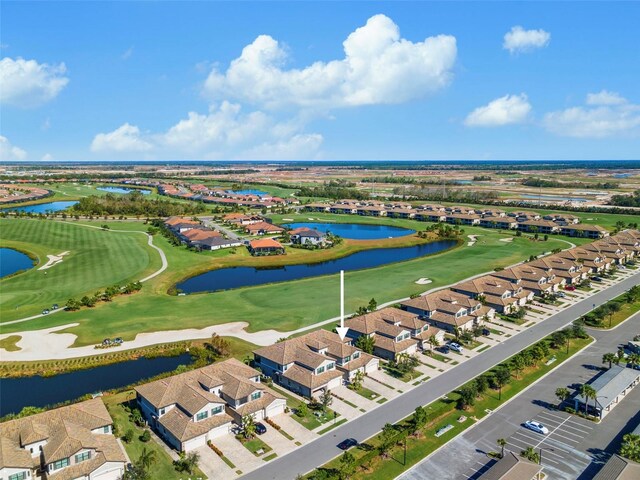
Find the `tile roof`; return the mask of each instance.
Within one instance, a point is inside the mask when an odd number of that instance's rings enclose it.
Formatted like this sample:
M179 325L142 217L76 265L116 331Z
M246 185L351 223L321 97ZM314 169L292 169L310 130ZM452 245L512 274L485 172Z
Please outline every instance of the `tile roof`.
M285 248L279 242L273 239L269 238L263 238L265 239L250 240L250 246L252 249L261 248Z
M640 476L640 463L635 462L615 454L605 463L605 464L599 472L593 478L593 480L637 480Z

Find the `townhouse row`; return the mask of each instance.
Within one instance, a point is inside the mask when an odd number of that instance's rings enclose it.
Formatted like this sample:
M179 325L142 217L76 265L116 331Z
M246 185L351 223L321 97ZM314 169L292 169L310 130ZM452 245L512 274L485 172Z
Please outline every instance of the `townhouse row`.
M242 241L237 239L226 238L221 232L207 227L197 220L173 216L164 221L165 226L170 230L184 243L190 246L203 250L217 250L223 248L238 247L244 244Z
M576 216L565 214L551 214L541 215L535 212L506 212L501 210L488 208L477 208L458 206L446 206L435 204L428 204L417 206L404 203L389 203L370 201L341 200L333 203L312 203L305 206L306 211L340 214L351 214L363 216L385 217L412 219L420 221L439 222L459 225L478 226L488 228L508 229L541 234L556 234L597 239L608 235L608 231L597 225L580 224L580 219Z
M453 286L400 302L399 308L388 307L345 320L344 325L349 329L343 341L337 334L322 330L284 341L254 351L254 363L266 375L271 376L276 383L306 397L311 397L349 382L358 369L366 374L379 368L379 359L394 361L401 355L412 355L422 350L428 350L443 342L445 333L471 331L482 326L497 314L513 314L536 297L552 294L569 285L577 285L591 275L608 270L614 265L621 265L635 258L640 252L640 232L629 230L588 244L459 283ZM369 344L373 343L373 357L357 346L365 344L361 337L366 337Z
M296 198L292 197L282 198L268 194L255 195L251 194L236 193L230 190L219 188L213 188L198 184L185 184L181 185L167 184L161 184L157 186L159 194L177 198L225 206L246 207L260 209L264 208L269 209L286 205L293 205L301 203Z

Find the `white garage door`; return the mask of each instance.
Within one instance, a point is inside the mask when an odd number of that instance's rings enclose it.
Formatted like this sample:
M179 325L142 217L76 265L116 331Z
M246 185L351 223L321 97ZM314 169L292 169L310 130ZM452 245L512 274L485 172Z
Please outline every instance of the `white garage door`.
M184 442L184 450L187 452L199 447L206 445L206 438L205 434L195 438Z

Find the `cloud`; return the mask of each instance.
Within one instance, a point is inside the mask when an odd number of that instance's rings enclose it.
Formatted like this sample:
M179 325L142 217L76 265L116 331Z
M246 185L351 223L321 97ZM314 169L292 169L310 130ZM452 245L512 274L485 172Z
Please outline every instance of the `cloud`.
M326 62L318 61L302 69L286 69L285 65L289 59L287 51L279 42L268 35L261 35L243 49L240 57L233 60L225 73L214 67L205 82L203 92L207 97L215 100L234 99L254 104L271 110L291 106L318 109L326 109L381 104L395 104L418 98L444 87L450 82L453 76L452 69L456 60L457 50L455 37L447 35L430 36L421 42L414 42L401 38L398 26L385 15L377 15L368 19L365 25L353 31L343 43L345 58Z
M144 152L149 150L153 147L150 143L142 139L139 128L135 126L125 123L114 131L107 133L100 133L95 136L90 147L92 152Z
M551 37L550 33L541 29L535 30L525 30L520 26L514 26L504 36L503 48L507 50L512 54L516 53L527 52L535 49L544 47L548 45Z
M640 136L640 105L630 103L627 99L617 94L604 90L598 93L586 95L586 106L573 107L562 110L547 113L544 118L544 126L551 132L561 136L581 138L603 138L617 136Z
M603 90L597 93L591 93L587 94L586 101L587 105L620 105L628 102L626 99L615 92L610 92L606 90Z
M0 160L5 161L25 160L27 157L27 152L24 150L16 146L13 146L6 137L0 135Z
M528 101L527 95L523 93L519 95L506 95L492 101L486 105L475 109L467 116L464 122L466 126L477 127L490 127L521 123L526 120L531 110L531 105Z
M51 65L45 63L41 64L34 60L25 60L19 57L15 60L9 57L5 57L0 62L0 83L2 87L0 91L0 102L24 108L35 107L54 99L68 83L69 79L65 75L67 70L65 64Z
M134 51L134 48L135 47L131 46L121 55L121 59L123 60L127 60L128 59L133 55Z
M144 152L155 157L200 159L237 158L241 159L256 158L285 159L315 158L323 140L322 136L314 133L310 134L303 132L304 122L297 118L286 120L279 120L260 111L252 111L244 114L240 105L225 101L219 105L212 105L206 114L189 112L186 118L181 120L164 132L143 134L138 127L127 123L110 133L101 133L96 135L91 146L92 151L99 153L117 153L126 154Z
M54 160L54 158L50 153L46 153L41 159L43 161L50 161Z

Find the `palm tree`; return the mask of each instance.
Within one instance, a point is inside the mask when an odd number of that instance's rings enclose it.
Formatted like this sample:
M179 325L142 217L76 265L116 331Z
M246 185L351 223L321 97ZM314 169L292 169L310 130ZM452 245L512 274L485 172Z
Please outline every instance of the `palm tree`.
M627 359L631 366L631 367L635 369L640 363L640 354L636 353L634 353L629 355Z
M505 457L504 456L504 450L507 443L507 441L503 438L499 438L498 440L497 438L497 443L501 448L501 458Z
M621 310L621 306L620 303L616 302L612 302L608 304L609 308L608 310L609 322L609 328L611 328L612 320L613 315Z
M588 414L588 403L589 399L593 398L595 403L597 393L594 388L587 384L582 384L580 388L580 394L584 397L585 401L585 414L589 415ZM594 407L595 409L595 404Z
M157 458L157 453L153 450L149 450L145 447L143 447L138 460L138 464L142 467L142 469L146 471L150 468L152 464L154 464Z
M351 381L351 385L353 389L353 390L358 391L362 388L362 384L364 379L364 374L361 370L357 370L353 377Z
M256 426L254 417L250 414L242 416L242 431L245 438L249 439L254 437L256 432Z
M436 335L431 335L433 336L429 337L428 342L430 344L431 348L432 351L440 345L440 344L439 340L434 336Z
M531 445L524 450L521 451L520 455L530 461L535 463L539 463L540 461L540 457L538 452L537 452Z
M602 358L602 362L605 363L609 362L609 369L611 369L614 362L619 361L617 358L616 354L612 353L605 353Z
M559 403L558 408L570 395L570 393L568 389L564 387L560 387L556 389L555 394L558 399L559 399Z

